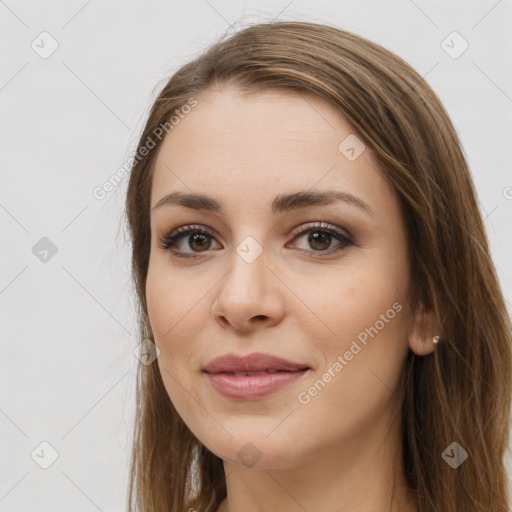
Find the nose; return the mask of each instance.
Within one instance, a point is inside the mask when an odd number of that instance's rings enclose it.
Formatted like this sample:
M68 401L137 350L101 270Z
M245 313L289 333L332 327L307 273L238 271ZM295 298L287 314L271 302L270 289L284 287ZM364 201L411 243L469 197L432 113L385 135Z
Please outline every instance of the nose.
M231 267L217 289L217 295L212 306L212 313L214 320L224 328L230 327L240 332L248 332L256 329L267 328L277 324L281 321L284 315L284 308L283 285L274 272L267 264L266 251L250 263L234 251Z

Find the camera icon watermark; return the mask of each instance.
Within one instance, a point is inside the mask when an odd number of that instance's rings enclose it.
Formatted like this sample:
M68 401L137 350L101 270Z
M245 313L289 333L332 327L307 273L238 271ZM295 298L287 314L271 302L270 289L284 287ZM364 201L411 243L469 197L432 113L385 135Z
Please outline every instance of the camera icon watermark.
M160 354L160 350L152 341L148 339L144 339L134 350L134 355L140 362L146 366L148 366L154 362Z
M236 250L237 254L249 264L255 261L262 253L263 249L259 243L251 236L247 236L237 247Z
M31 48L43 59L47 59L58 49L59 45L57 41L52 35L45 31L42 31L31 43Z
M339 144L338 149L349 161L354 161L365 151L365 146L361 140L354 134L350 134Z
M441 43L441 48L453 59L457 59L466 51L469 46L469 44L465 38L462 35L456 31L452 31Z
M51 444L46 441L43 441L32 451L30 455L33 460L43 469L47 469L58 459L59 455L57 451Z
M32 248L32 252L41 262L46 263L52 259L58 251L57 247L48 237L42 237Z
M442 457L451 467L455 469L461 465L468 457L468 453L456 442L452 442L442 453Z
M249 442L244 445L237 453L237 457L245 466L249 467L253 467L262 457L262 453L254 444Z

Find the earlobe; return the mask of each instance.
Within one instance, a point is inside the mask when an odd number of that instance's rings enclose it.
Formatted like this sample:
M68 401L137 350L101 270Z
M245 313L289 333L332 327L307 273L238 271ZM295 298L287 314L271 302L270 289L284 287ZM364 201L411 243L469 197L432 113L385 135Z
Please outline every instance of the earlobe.
M412 351L417 355L424 356L434 352L437 343L436 339L438 340L440 336L435 336L430 338L421 338L417 337L409 342L409 345Z
M435 312L431 309L425 309L421 303L413 315L412 326L409 336L409 347L416 355L424 356L434 352L435 349L440 340L440 328L436 319Z

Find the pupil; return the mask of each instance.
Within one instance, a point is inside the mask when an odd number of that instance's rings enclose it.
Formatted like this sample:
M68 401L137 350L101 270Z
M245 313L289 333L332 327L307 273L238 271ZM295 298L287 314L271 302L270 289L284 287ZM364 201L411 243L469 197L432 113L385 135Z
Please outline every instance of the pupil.
M192 243L190 243L190 238L189 241L189 246L193 249L195 248L191 245L199 241L199 250L207 250L210 244L208 244L205 246L200 244L204 244L205 241L208 241L208 237L203 234L199 233L195 233L197 234L192 235Z
M314 232L309 235L308 240L312 247L315 248L315 244L320 243L320 247L316 247L316 249L326 249L330 244L331 239L331 235L329 233L321 232ZM327 241L327 244L324 243ZM323 246L322 242L324 242Z

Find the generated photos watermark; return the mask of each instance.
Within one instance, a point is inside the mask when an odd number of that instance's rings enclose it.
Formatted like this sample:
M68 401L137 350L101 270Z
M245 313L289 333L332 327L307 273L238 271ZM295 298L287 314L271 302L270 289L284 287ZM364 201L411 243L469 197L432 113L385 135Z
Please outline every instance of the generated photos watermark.
M100 186L96 186L92 192L93 197L100 201L106 198L112 192L116 189L124 178L129 175L131 169L135 163L140 161L149 154L149 152L158 145L154 138L161 141L164 136L177 126L182 119L191 112L193 108L197 106L198 102L195 98L189 98L186 104L175 110L175 114L170 117L168 121L162 123L148 136L143 144L139 144L138 148L127 161Z
M299 392L297 396L298 401L303 405L309 404L312 398L318 395L332 379L336 377L349 363L369 342L369 336L372 340L402 309L402 304L395 302L374 324L374 325L366 328L358 334L357 339L352 341L350 348L341 355L338 355L336 359L326 370L319 379L316 380L313 385L306 390Z

